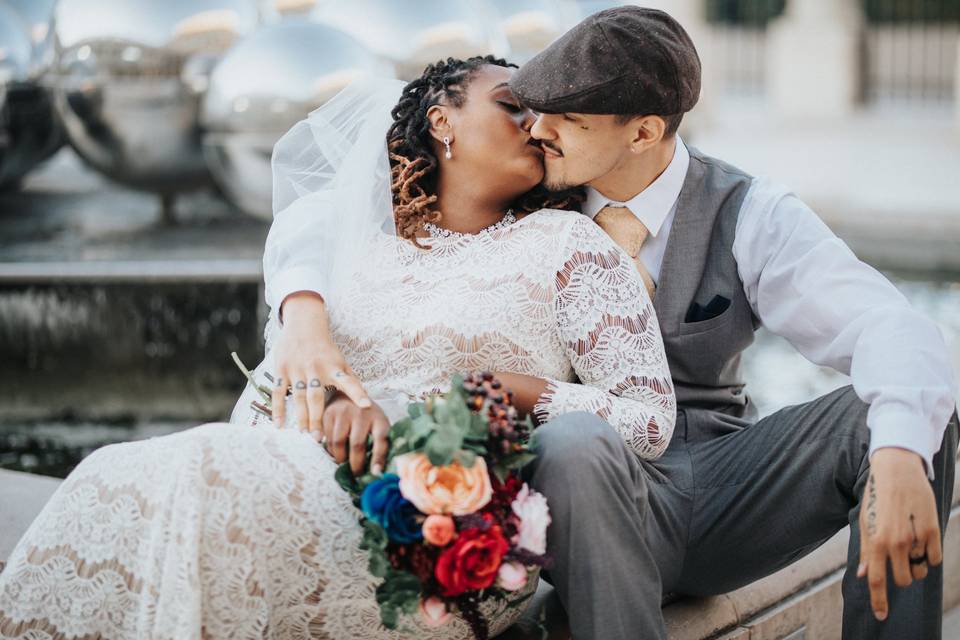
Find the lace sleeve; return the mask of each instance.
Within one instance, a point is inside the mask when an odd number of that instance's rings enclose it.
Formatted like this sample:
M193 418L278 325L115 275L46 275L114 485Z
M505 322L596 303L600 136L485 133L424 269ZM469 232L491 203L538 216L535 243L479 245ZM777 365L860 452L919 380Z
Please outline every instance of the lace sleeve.
M637 271L627 255L589 219L581 218L572 227L564 253L565 258L556 275L555 311L558 334L572 365L582 384L551 380L533 411L539 420L545 421L569 412L587 410L608 421L621 435L629 447L643 458L652 459L661 455L669 443L676 419L676 405L673 387L657 319L649 296Z

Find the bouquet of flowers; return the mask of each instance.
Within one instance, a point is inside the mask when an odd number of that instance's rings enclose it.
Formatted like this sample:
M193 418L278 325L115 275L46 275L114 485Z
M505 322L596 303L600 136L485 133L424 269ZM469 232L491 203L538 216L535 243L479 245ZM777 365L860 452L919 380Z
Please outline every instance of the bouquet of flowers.
M528 447L532 426L529 417L520 421L510 393L488 372L454 377L449 393L428 395L423 402L410 403L407 416L391 425L385 474L354 476L347 462L338 467L336 479L362 513L363 538L360 547L368 552L370 574L383 579L376 592L383 626L395 630L401 614L420 615L429 626L440 626L458 612L480 640L488 638L489 627L478 606L488 598L499 598L512 608L521 605L532 593L517 598L540 567L547 567L546 532L551 519L545 497L531 490L520 478L520 469L535 457ZM263 412L269 413L269 393L264 393ZM250 380L249 372L237 361Z

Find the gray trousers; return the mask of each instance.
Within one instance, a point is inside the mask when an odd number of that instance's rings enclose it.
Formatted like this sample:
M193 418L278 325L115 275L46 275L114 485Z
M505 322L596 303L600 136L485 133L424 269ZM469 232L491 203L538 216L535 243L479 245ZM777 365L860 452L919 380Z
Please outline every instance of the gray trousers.
M884 623L873 618L866 580L856 578L860 543L858 512L869 470L867 407L848 386L811 402L784 409L753 424L724 414L693 408L681 409L671 443L663 456L654 462L638 459L607 423L586 412L566 415L536 429L537 459L524 473L534 488L548 496L553 521L548 531L548 546L555 562L546 577L554 585L569 617L571 632L576 640L667 638L660 603L664 594L712 595L731 591L780 569L815 549L847 524L852 526L843 586L843 639L935 640L941 637L943 567L931 568L926 579L898 589L888 574L889 616ZM954 414L934 462L935 479L932 484L944 532L950 511L958 436L957 418Z

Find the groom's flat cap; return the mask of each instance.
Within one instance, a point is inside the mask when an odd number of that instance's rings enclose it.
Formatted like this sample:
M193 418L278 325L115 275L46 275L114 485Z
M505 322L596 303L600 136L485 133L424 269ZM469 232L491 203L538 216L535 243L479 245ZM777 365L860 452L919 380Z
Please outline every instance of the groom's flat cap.
M585 19L519 69L509 84L522 104L541 112L634 115L673 115L689 111L697 103L701 84L701 66L697 52L688 34L678 22L662 11L634 6L623 6L598 12Z

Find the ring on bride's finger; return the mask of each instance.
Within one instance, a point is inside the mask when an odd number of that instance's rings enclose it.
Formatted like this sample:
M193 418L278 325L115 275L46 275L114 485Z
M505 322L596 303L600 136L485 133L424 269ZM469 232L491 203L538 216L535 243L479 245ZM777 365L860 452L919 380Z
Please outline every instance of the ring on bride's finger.
M337 379L341 378L346 377L346 373L341 370L337 370L333 375L333 377Z
M318 388L322 386L321 382L318 378L314 378L310 380L309 386L312 388Z
M284 382L283 378L278 377L276 380L275 385L277 387L282 387L284 386Z
M298 390L304 390L308 387L307 386L306 382L302 380L296 382L295 388Z

